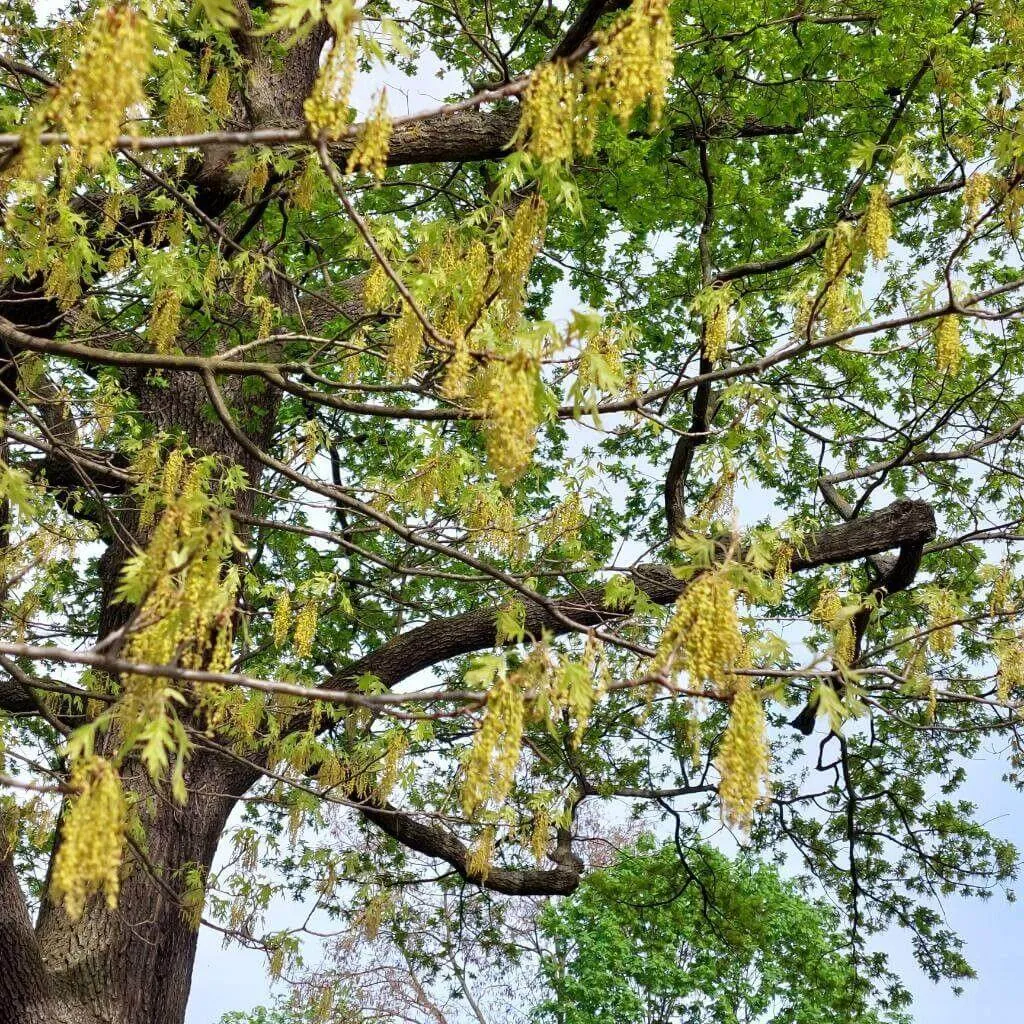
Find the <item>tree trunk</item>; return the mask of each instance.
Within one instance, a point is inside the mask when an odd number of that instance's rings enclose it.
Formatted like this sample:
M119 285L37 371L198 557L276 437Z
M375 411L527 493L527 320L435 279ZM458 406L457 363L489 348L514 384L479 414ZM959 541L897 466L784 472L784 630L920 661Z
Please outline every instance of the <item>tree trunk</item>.
M215 755L201 750L192 753L186 772L188 802L183 806L174 803L164 786L154 787L143 766L131 760L122 770L122 783L143 819L144 837L140 844L145 858L127 850L117 907L111 911L102 896L92 899L79 920L71 922L60 905L44 900L34 931L9 859L0 873L0 1024L180 1024L184 1019L198 939L197 929L185 917L178 894L184 890L184 872L195 867L206 878L235 799L248 788L256 776ZM198 381L156 394L140 376L133 382L140 403L147 403L157 429L182 431L194 450L216 453L229 462L238 462L257 484L262 469L227 436L222 426L203 415L207 396ZM123 561L132 551L114 534L100 561L102 592L99 632L101 637L122 625L131 609L112 601ZM246 424L259 444L267 445L276 410L276 395L267 393L262 402L250 404ZM235 496L239 511L251 514L257 492L250 488ZM142 544L146 542L135 528L136 512L126 507L123 522ZM239 400L240 382L230 381L224 392L232 404Z
M198 938L196 927L185 918L179 898L185 870L196 866L206 877L234 800L223 788L230 775L223 763L204 753L194 757L188 774L191 800L182 808L152 786L141 766L133 766L125 772L125 785L151 812L145 819L145 864L132 854L128 854L117 909L109 909L102 897L92 899L80 920L70 921L61 906L45 901L34 934L19 893L2 888L17 884L11 871L0 873L0 916L0 954L5 968L0 973L0 1018L4 1024L180 1024L184 1018Z

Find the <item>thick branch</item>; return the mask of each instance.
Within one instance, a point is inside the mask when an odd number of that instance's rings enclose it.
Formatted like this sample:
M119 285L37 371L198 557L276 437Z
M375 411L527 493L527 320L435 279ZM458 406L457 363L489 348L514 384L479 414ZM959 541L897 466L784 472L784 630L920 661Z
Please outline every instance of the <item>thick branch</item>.
M487 608L431 622L398 636L380 650L371 653L329 680L326 685L333 688L344 686L365 673L375 674L388 687L449 659L492 647L495 643L495 609ZM932 507L923 501L898 501L886 508L849 522L827 528L807 540L804 550L793 557L792 571L806 570L827 564L845 563L931 539L937 531ZM565 617L586 628L624 617L623 612L605 606L602 588L594 588L577 597L565 599L555 605L561 617L540 605L528 604L524 625L527 634L539 637L542 633L563 634L567 631ZM631 574L638 588L654 603L666 605L678 598L686 586L667 565L649 564L637 566Z
M571 861L554 869L507 869L492 867L484 879L471 875L467 869L468 848L453 834L439 825L425 824L397 810L389 803L379 807L365 806L360 808L362 815L406 847L427 856L439 858L450 864L461 877L494 891L510 895L563 895L573 892L578 885L580 872Z

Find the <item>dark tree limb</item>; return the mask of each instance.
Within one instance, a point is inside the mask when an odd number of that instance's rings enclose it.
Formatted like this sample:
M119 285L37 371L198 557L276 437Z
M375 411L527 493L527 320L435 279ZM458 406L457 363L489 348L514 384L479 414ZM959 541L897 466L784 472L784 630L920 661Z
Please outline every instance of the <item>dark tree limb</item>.
M926 506L931 517L931 526L928 530L923 519L919 531L910 531L900 544L897 556L882 556L879 551L868 554L874 572L869 591L870 597L853 618L854 642L853 665L859 659L865 634L874 609L881 600L907 588L914 580L922 558L926 543L935 537L934 515L924 502L898 502L897 504ZM819 704L817 696L813 694L790 724L805 736L810 735L814 728ZM850 507L832 487L822 488L827 500L844 515L851 511ZM870 517L849 520L844 526L853 527ZM840 697L846 688L841 682L835 686ZM887 512L896 506L890 506Z
M465 844L448 830L438 824L426 824L396 809L389 802L376 806L365 805L359 809L364 817L404 846L419 853L445 861L463 878L496 892L520 896L563 895L573 892L577 887L582 867L578 860L560 856L563 863L553 869L507 869L493 866L484 878L470 874L467 867L468 850Z
M899 501L886 508L849 523L827 528L809 540L803 552L794 557L791 568L796 572L826 564L848 562L899 546L901 554L896 563L902 576L915 562L911 552L917 551L917 563L924 544L936 534L934 511L925 501ZM576 859L562 855L560 867L550 870L513 870L494 868L485 879L472 878L467 869L467 848L454 834L436 823L425 824L387 804L359 808L363 816L409 849L446 861L464 878L498 892L516 895L551 895L571 892L576 888L582 867ZM435 621L400 635L380 650L365 657L329 681L328 685L344 686L365 673L373 673L389 686L451 658L495 645L495 610L486 609L456 617ZM637 585L654 603L669 604L681 594L687 585L663 565L641 565L632 572ZM595 589L559 604L565 614L581 625L597 625L624 615L604 605L603 592ZM566 633L565 624L546 609L536 605L527 609L526 631L533 635ZM887 581L894 587L898 579L894 576Z
M484 608L454 617L432 621L400 635L330 678L324 686L337 689L368 673L376 676L390 688L417 672L433 667L444 661L491 647L495 644L495 608ZM808 539L803 550L792 557L791 570L802 571L825 565L846 563L897 548L924 543L936 534L934 511L926 502L903 500L851 522L828 527ZM625 618L629 614L605 605L603 588L593 588L576 597L563 599L555 605L562 617L537 604L528 603L524 624L527 635L538 637L546 632L555 635L567 633L565 617L586 628ZM631 571L636 586L654 603L664 605L674 602L688 585L663 564L641 564Z

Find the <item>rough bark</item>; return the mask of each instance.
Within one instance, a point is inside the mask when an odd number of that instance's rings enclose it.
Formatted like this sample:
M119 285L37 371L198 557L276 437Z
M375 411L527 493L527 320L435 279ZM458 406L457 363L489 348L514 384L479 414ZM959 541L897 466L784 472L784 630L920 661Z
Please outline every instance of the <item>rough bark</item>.
M233 802L218 789L230 769L203 754L194 757L189 770L190 801L184 808L171 803L166 793L154 791L140 766L134 765L126 772L125 787L140 798L140 806L153 808L145 817L145 865L131 854L127 861L117 908L111 911L102 899L93 899L79 921L70 921L61 907L45 902L35 932L39 960L46 974L47 1007L57 1014L46 1019L74 1024L179 1024L184 1017L197 941L197 930L186 920L175 894L182 890L182 871L195 865L206 875ZM3 1018L5 1024L36 1024L37 1018L27 1009Z
M0 1020L23 1024L75 1024L61 1014L50 979L46 970L26 904L20 889L11 856L2 856L0 860Z

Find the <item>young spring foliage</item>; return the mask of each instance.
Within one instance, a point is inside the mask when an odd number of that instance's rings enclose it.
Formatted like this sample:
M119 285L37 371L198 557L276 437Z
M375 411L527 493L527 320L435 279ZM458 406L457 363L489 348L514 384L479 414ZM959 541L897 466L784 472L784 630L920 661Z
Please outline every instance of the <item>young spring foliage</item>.
M410 929L416 894L466 908L469 889L565 896L621 836L609 800L693 849L725 821L742 843L803 865L845 915L842 944L866 978L883 977L872 936L910 920L919 957L934 977L963 978L969 970L931 900L1008 884L1016 857L958 792L982 743L1002 743L1012 783L1024 775L1016 737L1024 698L1019 540L1024 522L1019 233L1024 206L1024 29L1015 3L790 4L781 0L469 5L302 0L259 4L82 1L45 18L20 1L0 9L0 744L3 823L0 892L27 892L37 928L42 980L17 1005L55 1007L55 1019L92 1019L96 1001L125 1024L180 1024L196 927L204 920L266 953L273 974L296 976L303 923L273 929L268 909L316 896L317 913L349 928L354 956ZM457 918L497 940L504 904L480 896L479 913ZM351 1007L319 995L308 1001L324 1018ZM81 962L96 969L61 1006Z

